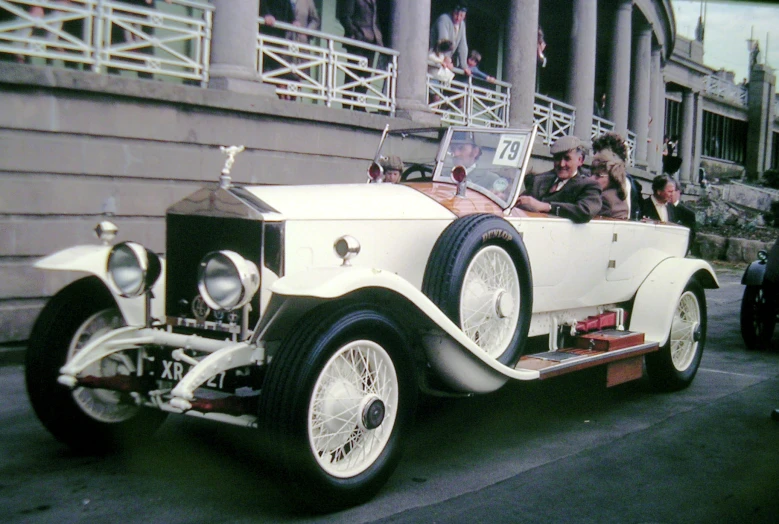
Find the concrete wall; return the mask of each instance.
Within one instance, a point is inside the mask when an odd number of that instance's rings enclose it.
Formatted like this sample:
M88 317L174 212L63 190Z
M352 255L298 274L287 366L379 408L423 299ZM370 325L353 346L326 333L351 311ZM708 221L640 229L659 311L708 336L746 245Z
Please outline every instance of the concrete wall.
M164 246L164 212L168 206L206 183L216 182L224 160L219 145L245 144L246 148L233 165L233 179L240 183L285 184L363 181L383 126L390 121L393 127L413 127L408 121L311 105L150 81L0 62L0 343L26 339L35 317L47 298L78 275L43 272L30 267L37 258L68 246L96 242L92 229L107 211L121 229L116 241L136 240L162 253Z

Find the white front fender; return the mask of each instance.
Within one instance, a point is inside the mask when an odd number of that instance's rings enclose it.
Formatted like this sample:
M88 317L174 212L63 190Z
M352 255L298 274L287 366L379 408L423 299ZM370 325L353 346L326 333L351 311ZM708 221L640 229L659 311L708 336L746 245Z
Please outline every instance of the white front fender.
M696 277L703 288L718 288L719 284L713 269L706 261L698 259L676 258L669 258L660 263L643 282L636 295L630 320L629 331L644 332L646 341L657 341L662 347L667 341L678 300L691 277Z
M145 298L141 297L129 299L121 297L115 294L108 282L107 267L107 259L112 246L106 245L81 245L64 249L47 256L37 261L33 266L40 269L63 271L75 271L84 272L95 276L100 279L112 294L125 320L128 325L143 325L145 321ZM152 290L153 295L152 304L152 316L159 319L164 318L165 274L165 260L161 259L162 270L161 274Z
M271 290L275 294L287 297L312 297L326 299L338 298L361 289L378 288L384 289L404 298L414 306L432 323L431 328L443 331L443 336L425 336L424 344L428 358L441 377L453 387L461 391L487 392L496 390L510 378L525 380L538 379L538 371L519 371L504 365L489 357L470 339L422 292L403 278L391 272L378 269L340 266L342 267L319 268L283 277L272 285Z

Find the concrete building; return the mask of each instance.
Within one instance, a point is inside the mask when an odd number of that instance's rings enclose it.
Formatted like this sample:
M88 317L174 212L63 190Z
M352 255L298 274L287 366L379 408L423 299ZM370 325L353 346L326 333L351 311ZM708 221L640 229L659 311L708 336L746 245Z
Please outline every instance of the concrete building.
M232 170L236 182L287 184L361 182L384 124L399 127L456 123L496 127L539 125L541 140L534 152L534 169L550 165L549 143L570 132L588 141L605 131L617 131L630 143L633 174L646 182L661 171L663 135L679 135L680 180L697 185L701 171L745 170L753 178L772 165L774 136L774 74L758 63L750 79L748 93L702 63L702 44L677 37L670 0L502 0L471 3L466 20L469 44L484 56L481 68L499 79L493 84L456 80L442 87L428 75L428 39L430 23L449 9L445 0L394 0L379 15L385 47L375 48L344 39L334 0L316 0L322 20L320 32L279 24L269 29L258 16L259 0L174 0L144 9L109 0L74 0L66 3L8 1L14 9L0 12L0 343L25 340L45 300L78 275L45 273L30 268L38 257L72 245L96 242L91 229L106 214L121 228L117 241L133 239L163 253L165 208L204 184L216 182L223 160L219 145L241 144L247 147ZM541 68L538 55L538 27L544 28L546 66ZM36 14L30 5L46 7Z

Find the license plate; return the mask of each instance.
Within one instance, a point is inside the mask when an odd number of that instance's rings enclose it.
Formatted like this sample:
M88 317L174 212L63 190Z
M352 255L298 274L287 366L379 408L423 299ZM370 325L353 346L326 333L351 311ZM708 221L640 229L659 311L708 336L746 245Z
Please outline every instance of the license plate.
M221 391L234 392L236 388L251 386L252 369L247 367L241 368L233 369L218 373L205 382L201 387ZM161 358L157 357L155 361L154 377L159 380L174 382L179 382L191 370L192 366L186 363L168 358Z

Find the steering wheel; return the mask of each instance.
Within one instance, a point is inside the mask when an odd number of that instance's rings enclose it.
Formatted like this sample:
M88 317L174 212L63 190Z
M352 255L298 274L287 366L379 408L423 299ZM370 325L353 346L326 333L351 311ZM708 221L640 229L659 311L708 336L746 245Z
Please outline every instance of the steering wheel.
M426 182L432 180L432 167L425 164L414 163L404 170L401 176L401 182Z

